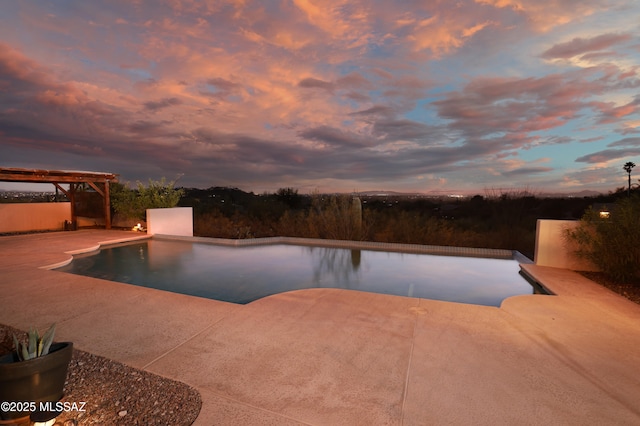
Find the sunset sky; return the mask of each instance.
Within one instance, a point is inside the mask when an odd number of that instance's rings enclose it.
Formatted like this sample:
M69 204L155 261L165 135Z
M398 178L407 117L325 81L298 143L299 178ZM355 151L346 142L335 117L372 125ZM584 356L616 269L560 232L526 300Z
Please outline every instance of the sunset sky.
M488 189L525 188L535 192L609 191L626 185L625 162L640 163L640 3L636 0L591 0L329 1L295 0L261 1L140 0L104 1L5 1L0 4L0 166L119 173L121 182L180 177L177 185L194 187L231 186L258 193L291 186L305 192L388 190L410 192L482 193Z

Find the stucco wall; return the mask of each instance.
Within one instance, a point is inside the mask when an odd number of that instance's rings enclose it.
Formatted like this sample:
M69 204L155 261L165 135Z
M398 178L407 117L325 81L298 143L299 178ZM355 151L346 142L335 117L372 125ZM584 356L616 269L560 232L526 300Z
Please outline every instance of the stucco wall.
M177 207L173 208L147 209L147 234L153 234L184 236L193 236L193 212L191 207Z
M575 227L579 224L579 221L563 220L537 220L537 230L534 263L538 265L555 267L580 271L594 271L599 269L589 261L577 257L574 253L576 246L565 238L564 231Z
M0 233L15 232L22 232L48 230L63 230L65 220L71 221L71 204L68 202L61 202L57 203L16 203L0 204Z

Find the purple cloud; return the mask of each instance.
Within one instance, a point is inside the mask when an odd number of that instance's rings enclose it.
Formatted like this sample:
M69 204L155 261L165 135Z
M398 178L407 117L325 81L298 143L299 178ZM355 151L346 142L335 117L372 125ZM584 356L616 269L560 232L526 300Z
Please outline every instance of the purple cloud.
M623 33L619 34L610 33L588 38L575 38L568 42L559 43L542 53L541 57L548 59L553 59L558 58L563 59L567 59L587 53L595 52L604 50L614 45L626 42L632 39L632 35Z
M636 156L640 156L640 147L635 148L621 149L610 149L604 150L589 154L576 158L575 162L594 163L601 163L622 158Z
M332 91L335 86L333 83L324 81L319 79L311 78L305 78L298 83L298 86L304 88L316 88L323 89L328 91Z
M155 111L161 109L173 106L179 105L183 102L181 100L174 97L170 98L166 98L156 101L149 101L144 103L145 108L149 110Z

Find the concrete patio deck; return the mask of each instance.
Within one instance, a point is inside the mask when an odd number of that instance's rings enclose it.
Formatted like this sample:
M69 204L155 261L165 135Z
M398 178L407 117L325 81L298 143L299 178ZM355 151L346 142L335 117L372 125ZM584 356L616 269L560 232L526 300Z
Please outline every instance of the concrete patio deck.
M522 266L557 296L532 295L509 298L498 308L332 289L303 290L268 297L246 305L237 305L41 269L70 258L66 252L95 246L103 242L139 236L125 231L87 230L0 237L0 323L27 330L30 326L43 328L56 321L58 340L72 340L77 348L192 385L202 394L203 406L195 425L393 425L488 424L640 425L640 307L571 271L532 265Z

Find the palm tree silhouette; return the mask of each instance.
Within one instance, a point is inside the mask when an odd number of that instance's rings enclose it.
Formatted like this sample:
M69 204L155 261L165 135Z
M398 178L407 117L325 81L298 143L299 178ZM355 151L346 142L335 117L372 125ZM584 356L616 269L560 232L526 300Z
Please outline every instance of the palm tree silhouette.
M636 166L633 162L627 162L623 167L623 168L628 174L628 196L630 196L631 184L631 173L632 169Z

